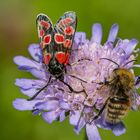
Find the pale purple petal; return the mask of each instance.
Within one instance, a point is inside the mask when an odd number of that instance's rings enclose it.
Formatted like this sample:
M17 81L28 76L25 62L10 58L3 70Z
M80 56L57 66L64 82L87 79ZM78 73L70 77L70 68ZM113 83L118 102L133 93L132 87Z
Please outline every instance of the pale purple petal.
M70 105L67 103L63 101L60 101L60 106L61 108L66 110L70 110Z
M93 25L92 30L92 35L91 42L100 43L101 43L102 35L102 28L101 24L97 23Z
M120 49L121 50L126 54L125 48L126 49L129 43L129 40L127 39L123 40L119 38L117 43L114 49L117 53Z
M102 114L101 118L96 121L96 125L99 127L104 129L109 130L111 129L116 136L118 136L124 133L125 133L126 129L125 131L125 127L123 123L121 122L117 124L114 124L106 123L104 119L104 117Z
M28 49L30 54L33 58L35 60L39 62L42 62L42 53L40 47L40 45L38 44L31 44Z
M113 42L107 42L104 44L104 48L109 49L113 49L114 47Z
M29 96L27 97L31 97L39 90L35 89L31 88L33 89L23 89L21 88L20 90L23 94ZM41 92L40 93L41 95Z
M41 110L35 109L33 111L32 109L32 114L35 115L39 115L41 112Z
M59 101L55 100L47 100L49 101L40 102L35 105L35 109L36 108L40 110L48 110L48 111L52 110L56 110L56 107L57 109L59 105Z
M35 105L38 101L39 100L28 101L24 99L17 98L17 99L13 101L13 105L15 109L16 107L16 109L21 111L28 110L33 110Z
M24 70L25 68L25 70L28 69L37 68L38 70L39 66L39 63L36 62L25 57L21 56L16 56L15 58L14 56L14 61L18 66L22 68L22 66Z
M118 28L118 24L113 24L110 30L109 37L108 35L108 40L106 41L110 42L114 42L116 39L119 27Z
M80 111L74 111L74 113L71 113L70 116L70 124L75 125L77 125L78 122L81 114Z
M132 53L138 43L139 42L135 39L131 39L133 40L130 40L128 45L126 49L125 50L128 55Z
M59 92L55 94L55 97L59 99L59 100L63 100L63 93Z
M74 40L74 44L75 42L77 46L85 44L86 40L86 34L83 32L76 32L75 35Z
M115 127L112 128L113 133L117 136L119 136L125 133L126 131L124 124L121 122L117 124L116 123Z
M52 111L48 112L43 112L42 115L43 118L46 122L51 123L55 120L57 120L57 119L60 114L60 112Z
M45 68L42 67L42 64L38 63L27 58L22 56L18 56L14 57L14 62L18 65L19 69L27 71L33 73L31 74L40 79L46 79L47 75L48 77L48 73L45 69Z
M16 80L15 84L21 88L24 89L30 89L35 88L39 88L44 86L46 82L42 80L38 80L28 79L16 79Z
M85 118L81 117L79 122L74 128L76 129L74 129L77 134L79 134L82 128L86 125Z
M47 80L49 75L48 71L45 71L45 69L31 69L30 71L34 77L35 76L37 78L46 80L46 78Z
M112 128L112 125L105 122L104 117L104 115L102 114L100 119L96 120L95 122L97 126L104 129L109 130Z
M89 125L91 124L86 124L86 131L88 139L89 140L101 140L100 135L96 126L93 124Z
M63 110L62 112L61 110L60 117L59 118L60 122L64 121L66 117L65 114L65 110Z

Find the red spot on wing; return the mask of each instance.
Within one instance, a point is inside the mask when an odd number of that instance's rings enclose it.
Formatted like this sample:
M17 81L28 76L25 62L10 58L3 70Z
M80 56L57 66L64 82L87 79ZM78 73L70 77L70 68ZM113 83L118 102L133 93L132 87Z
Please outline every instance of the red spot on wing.
M42 36L40 37L44 36L45 33L44 30L40 30L39 32L39 36Z
M66 27L64 31L66 35L72 35L73 33L73 28L71 26L67 26L69 27Z
M47 35L45 36L44 37L44 43L46 44L50 44L51 40L51 35Z
M69 24L74 20L72 18L67 18L63 20L63 23L65 24Z
M69 61L70 55L68 52L65 56L65 60L64 65L67 65Z
M55 54L55 56L58 62L61 64L67 65L69 60L70 54L69 53L59 52Z
M70 24L74 21L73 20L72 18L65 18L67 19L62 19L59 23L59 25L65 27L65 26Z
M55 42L59 44L64 42L64 36L60 34L55 34L55 38L54 36L55 40Z
M42 42L40 42L40 46L43 50L44 46L44 43Z
M70 39L66 39L64 43L64 47L67 48L71 48L72 42Z
M49 53L45 54L44 55L44 63L48 65L50 61L51 57L51 54L47 54Z
M60 64L63 64L65 61L65 53L63 52L59 52L55 54L55 57Z
M46 21L42 20L41 22L40 20L40 24L46 28L47 29L51 28L50 27L50 24Z

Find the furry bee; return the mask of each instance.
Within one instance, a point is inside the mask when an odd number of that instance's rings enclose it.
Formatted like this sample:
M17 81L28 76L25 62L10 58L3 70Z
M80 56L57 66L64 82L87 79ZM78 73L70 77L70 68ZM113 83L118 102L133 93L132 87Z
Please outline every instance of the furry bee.
M135 83L135 76L129 69L123 68L129 63L136 60L134 60L127 62L121 69L120 67L117 63L111 60L106 58L101 58L112 62L119 66L117 67L119 68L114 69L112 72L110 76L109 81L105 81L104 84L103 82L101 88L105 86L105 88L108 88L108 96L104 104L104 105L99 112L95 117L94 120L97 119L103 112L104 117L106 122L112 124L116 124L118 123L126 116L130 109L136 107L136 97L139 96L135 91L135 85L140 82L139 77ZM101 90L100 88L99 90Z

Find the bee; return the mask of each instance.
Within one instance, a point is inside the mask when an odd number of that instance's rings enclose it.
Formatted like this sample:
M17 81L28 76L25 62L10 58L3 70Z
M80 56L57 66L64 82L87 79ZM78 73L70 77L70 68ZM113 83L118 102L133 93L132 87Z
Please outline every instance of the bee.
M122 120L128 113L131 108L135 108L136 106L136 100L137 96L139 96L135 91L135 85L140 82L139 77L135 83L135 77L132 71L124 67L128 64L137 60L131 60L121 67L115 62L109 59L105 58L101 58L112 62L118 66L118 68L115 68L108 79L110 81L105 80L105 82L98 83L102 85L100 89L97 90L101 90L103 87L108 89L108 96L105 101L104 105L98 113L94 118L95 121L102 113L104 116L105 122L112 124L116 124L122 121Z

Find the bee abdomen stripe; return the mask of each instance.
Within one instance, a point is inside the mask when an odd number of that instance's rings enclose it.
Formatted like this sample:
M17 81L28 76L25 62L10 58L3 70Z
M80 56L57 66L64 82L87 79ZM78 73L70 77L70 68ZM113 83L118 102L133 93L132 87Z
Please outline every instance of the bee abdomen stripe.
M110 114L117 115L125 115L126 111L122 110L118 110L120 111L113 109L108 109L108 113Z
M109 108L119 110L127 110L128 107L126 107L128 106L120 103L116 104L110 103L108 105Z

